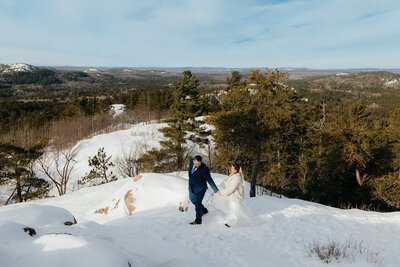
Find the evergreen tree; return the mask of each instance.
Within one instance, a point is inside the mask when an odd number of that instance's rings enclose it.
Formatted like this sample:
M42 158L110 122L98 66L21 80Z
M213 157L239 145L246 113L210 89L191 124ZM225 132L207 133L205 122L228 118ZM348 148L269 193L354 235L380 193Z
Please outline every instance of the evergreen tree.
M390 142L392 146L392 150L394 155L393 164L393 169L398 173L398 177L400 180L400 108L396 108L398 109L393 110L388 120L388 125L387 130Z
M173 85L174 89L173 96L173 103L171 106L172 117L167 120L168 125L158 131L162 132L166 140L160 142L162 149L154 149L145 154L142 159L144 168L150 169L154 171L165 171L180 170L184 167L187 156L187 149L184 145L187 139L201 145L209 143L207 137L210 133L202 126L204 122L200 120L196 120L196 117L200 116L202 111L202 104L199 93L200 80L194 75L188 70L183 72L183 76L179 78Z
M264 74L259 70L251 70L248 75L246 84L241 84L238 73L232 73L232 77L227 81L235 85L232 87L228 85L224 105L225 110L214 114L210 121L215 127L214 136L216 140L218 148L226 151L230 147L240 147L240 151L245 154L244 158L248 158L248 153L252 154L253 162L251 176L251 185L250 196L254 197L262 151L266 143L274 134L278 134L286 131L285 126L291 119L292 115L298 112L292 108L293 104L299 101L300 97L291 89L281 83L281 80L287 77L287 73L282 73L277 70L273 71L268 69Z
M79 182L79 184L84 184L88 182L92 185L97 185L115 181L117 180L117 176L113 174L113 172L108 173L109 167L113 167L115 165L111 161L111 156L107 157L106 153L104 152L104 148L99 148L97 155L89 159L89 166L93 168L90 170L89 174L85 175Z
M231 73L231 77L228 77L226 80L227 86L226 91L228 91L233 88L238 86L243 85L246 83L242 81L243 75L238 71L232 71Z
M11 144L1 143L0 146L0 184L6 184L11 185L15 188L6 202L6 204L12 199L18 202L26 201L32 199L42 198L47 195L49 188L48 182L43 179L37 178L33 170L33 162L42 155L42 151L46 143L45 141L37 144L30 148L26 149Z
M355 175L358 183L361 187L366 179L366 173L362 178L361 172L372 158L370 138L369 135L370 135L369 130L371 126L370 116L370 112L364 105L360 104L354 104L349 107L348 114L347 122L342 129L342 135L344 139L344 155L346 160L354 170Z

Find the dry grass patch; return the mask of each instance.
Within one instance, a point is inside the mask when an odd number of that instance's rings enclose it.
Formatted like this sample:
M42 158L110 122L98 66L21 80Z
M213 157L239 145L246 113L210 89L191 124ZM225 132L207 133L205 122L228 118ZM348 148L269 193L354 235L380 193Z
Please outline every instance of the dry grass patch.
M133 211L135 210L135 206L132 204L134 203L136 199L133 196L132 190L130 190L124 195L124 199L128 214L128 215L132 215Z
M108 205L107 207L103 208L101 208L95 211L95 213L100 214L107 214L109 209Z
M140 180L143 176L142 174L140 174L136 175L133 179L135 183L136 182Z
M339 263L345 260L349 262L353 262L360 258L364 258L368 262L379 265L382 263L383 259L379 251L375 251L368 247L363 240L359 242L353 240L350 238L343 243L335 241L329 241L326 243L322 243L319 241L314 241L305 246L306 255L310 257L316 256L322 261L328 264L332 262L336 262Z

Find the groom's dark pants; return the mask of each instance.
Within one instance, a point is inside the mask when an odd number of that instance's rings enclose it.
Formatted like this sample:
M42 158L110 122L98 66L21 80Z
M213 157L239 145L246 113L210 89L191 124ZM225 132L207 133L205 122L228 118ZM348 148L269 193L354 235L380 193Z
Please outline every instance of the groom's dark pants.
M202 216L204 213L208 213L208 211L204 206L202 203L206 190L206 188L201 188L199 189L192 186L189 186L189 198L191 202L195 205L196 215L196 220L195 220L197 224L201 224L202 220Z

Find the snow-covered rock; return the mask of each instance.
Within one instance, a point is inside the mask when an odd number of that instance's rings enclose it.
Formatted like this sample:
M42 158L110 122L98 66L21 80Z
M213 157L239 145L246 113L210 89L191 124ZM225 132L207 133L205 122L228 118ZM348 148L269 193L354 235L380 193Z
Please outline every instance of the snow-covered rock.
M0 266L14 267L21 266L63 266L68 267L72 266L77 267L82 266L117 266L126 267L134 264L141 266L140 262L135 261L135 259L128 255L119 247L105 238L101 234L101 226L94 223L85 223L79 226L68 226L63 223L67 220L73 220L73 216L66 210L60 207L44 205L21 203L0 208Z
M31 203L23 203L6 206L0 209L0 218L12 221L17 223L26 225L32 227L39 227L51 225L65 225L65 222L74 222L75 220L72 214L68 210L61 208L53 206L41 205Z

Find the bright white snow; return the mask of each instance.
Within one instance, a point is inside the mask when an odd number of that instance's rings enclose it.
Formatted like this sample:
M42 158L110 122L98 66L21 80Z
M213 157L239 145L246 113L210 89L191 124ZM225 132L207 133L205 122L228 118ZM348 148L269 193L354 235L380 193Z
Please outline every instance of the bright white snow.
M320 259L307 257L304 246L315 240L344 242L350 238L361 241L374 251L378 251L383 259L381 266L395 266L400 260L399 250L400 244L396 237L400 234L400 214L368 212L357 210L342 210L300 200L264 196L248 199L249 183L245 185L246 196L244 203L252 210L253 216L251 223L230 228L226 228L223 223L224 214L213 206L211 200L215 196L208 191L203 203L209 208L210 214L205 217L202 225L192 226L187 224L194 219L194 207L188 201L186 172L182 172L182 176L170 174L157 174L145 173L140 177L122 179L108 184L83 189L63 196L36 201L31 212L25 211L32 208L31 203L15 204L0 208L0 232L2 237L0 243L0 266L22 266L31 261L30 266L87 266L92 263L98 266L128 266L128 261L135 266L326 266ZM360 256L353 262L332 263L331 266L374 266L366 257ZM78 224L70 226L61 225L60 222L71 218L65 210L69 211L77 220ZM33 226L38 233L34 236L30 236L21 229L26 226ZM216 183L220 184L226 175L213 174ZM56 213L50 206L61 208L58 222L53 217ZM32 223L30 217L37 218L36 211L44 220ZM107 214L94 212L108 207ZM127 205L134 208L130 217ZM15 211L13 216L2 216L11 211ZM44 205L41 211L36 205Z
M111 106L111 112L116 115L120 115L125 111L125 107L127 107L123 104L114 104L112 105Z
M16 64L6 65L1 65L0 68L0 74L2 73L21 72L29 72L38 69L37 67L28 64L22 63L14 63Z
M10 65L10 70L17 72L24 72L24 71L26 72L31 71L35 69L37 69L37 68L31 65L26 64L22 63L18 63Z
M83 71L87 73L92 73L99 72L98 69L94 68L90 68L86 70Z
M390 80L388 78L384 84L387 86L393 85L399 82L400 80L398 79L394 79Z
M245 184L245 204L252 212L251 222L228 228L224 226L225 213L214 206L212 199L219 196L208 191L203 202L210 212L204 219L202 225L194 226L187 224L195 218L194 206L189 203L187 173L183 171L171 174L144 173L136 177L131 177L95 187L88 187L72 192L62 196L0 207L0 266L61 266L65 267L96 266L251 266L282 266L286 267L305 266L327 266L316 257L308 257L304 247L314 241L325 243L332 241L343 243L349 239L361 242L372 251L379 252L377 259L382 261L381 266L397 266L400 261L400 242L397 238L400 234L400 212L382 213L355 210L342 210L300 200L265 196L248 198L249 184ZM114 159L133 146L143 146L147 149L158 147L162 136L157 130L166 124L138 124L128 130L99 135L79 142L78 164L72 178L72 185L89 170L87 159L97 153L98 148L105 147L105 151ZM330 266L375 266L369 255L357 255L353 263L345 259L340 263L332 262ZM212 174L217 186L225 179L224 175ZM31 226L37 233L32 236L23 230ZM74 217L78 223L71 226L64 225L66 221L73 222ZM197 147L192 152L206 154L204 150Z

